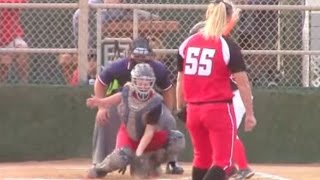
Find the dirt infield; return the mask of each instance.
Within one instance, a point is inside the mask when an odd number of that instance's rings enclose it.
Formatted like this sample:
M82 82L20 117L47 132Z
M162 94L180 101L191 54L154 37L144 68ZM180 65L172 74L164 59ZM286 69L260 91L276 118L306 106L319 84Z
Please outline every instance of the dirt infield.
M90 161L82 159L73 159L73 160L33 162L7 163L0 163L0 179L6 180L29 179L37 180L52 179L84 179L84 174L85 176L87 170L90 166ZM253 164L252 167L256 172L256 175L251 179L280 180L320 180L320 164L312 164L294 165L288 164L284 165L276 164L278 165L272 164L265 165L257 164ZM189 180L191 171L191 163L181 163L184 167L186 172L182 176L171 175L167 175L163 174L158 180L175 180L173 179L182 180ZM105 177L105 179L109 179L126 180L133 179L128 175L128 171L125 175L121 175L115 172Z

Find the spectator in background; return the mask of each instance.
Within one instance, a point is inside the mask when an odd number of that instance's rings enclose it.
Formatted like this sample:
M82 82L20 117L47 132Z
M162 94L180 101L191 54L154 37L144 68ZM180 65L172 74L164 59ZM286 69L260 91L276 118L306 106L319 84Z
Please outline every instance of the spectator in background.
M108 22L109 21L113 21L122 20L128 18L130 18L130 11L121 9L103 9L101 13L103 24ZM90 26L89 33L89 48L95 48L96 46L96 23L97 25L96 18L96 13L90 12L89 23L89 28ZM75 46L77 46L78 40L78 29L79 21L80 9L79 9L74 13L72 22L73 26L73 33L75 41ZM109 3L116 4L121 3L121 0L89 0L89 4Z
M108 24L108 22L112 22L126 20L133 20L133 12L129 9L103 9L101 13L102 19L102 25ZM77 68L77 61L78 59L76 54L61 54L59 57L58 62L61 67L64 78L67 83L71 81L73 71ZM90 51L96 48L96 23L97 25L96 16L96 12L89 12L89 40L88 44ZM78 43L78 33L79 17L80 11L79 9L75 11L72 19L72 23L74 40L74 46L77 47ZM159 19L159 16L143 10L138 10L138 15L140 20L145 19ZM121 3L125 0L88 0L88 4L110 3L115 4ZM150 38L151 45L154 49L153 45L159 47L163 47L160 40L155 37Z
M0 48L28 48L28 46L24 39L24 30L21 24L20 15L21 17L21 10L19 9L5 8L7 9L0 9ZM0 83L5 83L10 69L11 64L15 61L16 65L16 70L21 82L26 84L28 81L28 72L29 68L28 55L25 53L10 53L5 54L0 54ZM27 3L29 0L0 0L0 3Z
M88 57L88 61L87 78L87 83L85 84L93 85L94 82L96 77L97 69L96 55L94 54L89 54ZM78 79L79 73L79 68L75 69L72 74L69 82L67 83L72 86L76 86L79 85L79 77Z
M74 70L76 69L78 59L76 54L61 54L58 59L58 62L62 69L62 71L64 78L66 82L71 82L73 77ZM127 10L115 9L107 9L109 10L104 10L102 11L102 15L103 23L108 21L115 20L119 19L119 20L124 18L128 15ZM96 48L96 14L91 12L90 11L89 24L89 49L93 49ZM79 17L80 11L79 9L75 11L75 12L72 19L72 24L74 40L74 47L78 47L78 33ZM89 5L90 4L107 3L119 3L122 1L120 0L88 0Z
M76 54L75 54L63 53L65 54L60 54L58 58L58 63L61 67L62 72L63 76L64 79L66 83L71 82L72 76L73 78L73 73L77 68L77 63L78 59Z

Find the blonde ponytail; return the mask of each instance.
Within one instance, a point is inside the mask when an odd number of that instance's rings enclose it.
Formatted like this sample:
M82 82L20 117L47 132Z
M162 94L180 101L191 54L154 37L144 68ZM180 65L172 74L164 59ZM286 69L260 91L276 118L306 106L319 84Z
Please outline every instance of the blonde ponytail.
M205 25L203 35L204 33L205 38L209 39L210 38L219 36L223 35L224 30L226 25L228 21L229 15L230 17L232 14L232 8L231 4L228 3L228 4L222 1L218 1L220 2L216 2L210 3L207 9L206 16L206 23ZM231 9L231 15L230 14L230 7Z

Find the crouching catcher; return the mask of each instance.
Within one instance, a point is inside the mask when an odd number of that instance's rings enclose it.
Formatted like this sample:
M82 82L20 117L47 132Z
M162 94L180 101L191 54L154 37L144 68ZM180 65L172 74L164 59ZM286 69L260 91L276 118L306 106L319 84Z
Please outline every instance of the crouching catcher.
M117 136L116 147L113 152L106 157L101 163L89 170L88 178L99 178L103 177L109 173L118 170L124 171L127 165L131 165L131 175L145 177L156 176L160 174L159 170L162 163L170 162L176 160L180 151L185 147L185 139L183 134L176 130L175 120L168 108L164 104L161 95L155 92L153 88L155 80L153 69L149 64L141 63L135 66L131 72L131 82L124 86L121 92L105 98L92 97L87 99L87 106L92 107L107 108L114 105L118 105L118 111L120 116L121 124Z

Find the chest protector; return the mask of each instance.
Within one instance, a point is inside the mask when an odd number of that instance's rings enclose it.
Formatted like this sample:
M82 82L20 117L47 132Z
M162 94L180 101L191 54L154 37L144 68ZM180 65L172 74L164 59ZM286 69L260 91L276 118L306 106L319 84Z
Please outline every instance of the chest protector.
M156 124L157 130L169 130L175 128L175 120L168 109L163 103L163 98L157 93L150 98L146 101L139 101L132 95L134 90L128 86L123 88L122 93L122 99L121 103L118 108L121 120L125 125L130 138L138 142L142 137L144 133L146 126L146 122L143 121L144 117L151 111L158 106L161 105L161 114Z

